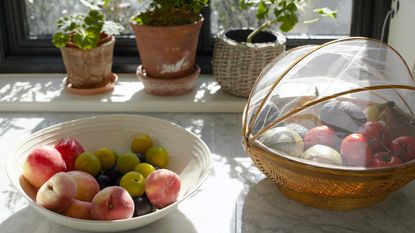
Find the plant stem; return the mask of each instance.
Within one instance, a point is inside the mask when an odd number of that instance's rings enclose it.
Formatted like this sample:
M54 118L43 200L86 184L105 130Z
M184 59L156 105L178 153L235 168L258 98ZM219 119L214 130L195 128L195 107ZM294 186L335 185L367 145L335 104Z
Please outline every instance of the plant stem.
M272 19L274 20L268 20L261 25L248 35L246 42L248 43L252 43L253 38L260 32L264 30L277 22L277 19Z

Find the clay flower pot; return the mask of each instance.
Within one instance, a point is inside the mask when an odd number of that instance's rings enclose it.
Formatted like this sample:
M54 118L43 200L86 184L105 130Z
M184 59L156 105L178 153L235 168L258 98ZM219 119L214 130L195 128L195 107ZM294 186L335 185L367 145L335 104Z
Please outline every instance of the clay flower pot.
M148 76L156 78L179 78L191 75L195 70L195 57L200 29L204 18L201 15L199 20L193 23L177 26L154 26L140 25L132 23L130 25L135 35L142 65Z
M67 78L66 82L70 84L72 88L84 89L104 87L109 83L114 81L114 74L112 73L113 53L115 41L114 35L109 37L104 38L99 46L90 50L83 50L69 45L60 49L67 73Z

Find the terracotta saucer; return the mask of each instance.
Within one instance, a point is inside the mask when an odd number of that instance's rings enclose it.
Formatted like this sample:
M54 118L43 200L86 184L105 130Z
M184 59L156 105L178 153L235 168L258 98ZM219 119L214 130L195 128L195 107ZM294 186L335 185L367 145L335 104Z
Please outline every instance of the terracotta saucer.
M105 86L93 88L74 88L67 78L66 76L63 81L65 89L70 93L78 95L88 96L89 95L96 95L104 93L111 91L114 87L117 80L118 80L118 76L114 73L112 73L112 75L109 81Z
M192 91L196 83L196 79L199 75L201 70L199 66L195 63L194 72L189 75L184 77L174 78L157 78L147 75L145 71L142 67L142 65L138 65L136 73L139 79L143 82L144 88L146 92L153 95L164 96L173 96L182 95Z

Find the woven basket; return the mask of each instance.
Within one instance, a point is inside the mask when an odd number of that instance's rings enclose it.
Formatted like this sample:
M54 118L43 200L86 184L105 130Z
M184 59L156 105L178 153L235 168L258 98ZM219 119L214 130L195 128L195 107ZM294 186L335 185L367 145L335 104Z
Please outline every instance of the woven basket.
M274 42L262 43L252 43L238 42L238 40L231 37L233 32L239 32L236 30L231 30L229 31L220 33L215 45L212 62L214 78L220 85L223 91L229 94L242 97L248 97L251 90L258 76L265 66L281 53L285 51L285 37L280 33L269 32L275 40ZM248 35L249 29L244 30L238 30L243 34Z
M292 199L313 207L332 210L350 210L370 206L386 198L388 194L404 186L415 178L415 159L391 166L377 167L371 162L364 165L332 164L304 159L303 155L297 156L289 152L290 146L299 146L298 137L306 142L304 136L299 135L294 142L284 142L288 149L281 149L275 138L270 137L272 148L262 143L261 139L269 130L295 123L310 129L322 125L321 112L322 106L329 101L350 101L364 111L367 121L383 121L385 125L385 133L395 139L401 136L415 136L415 82L406 63L396 51L382 42L366 38L347 38L316 46L307 46L288 51L270 63L258 78L249 97L243 116L243 146L255 164L266 176L277 184L283 194ZM337 125L332 127L338 129L347 118L337 116L339 120ZM338 148L343 161L346 155ZM360 133L359 129L350 133Z

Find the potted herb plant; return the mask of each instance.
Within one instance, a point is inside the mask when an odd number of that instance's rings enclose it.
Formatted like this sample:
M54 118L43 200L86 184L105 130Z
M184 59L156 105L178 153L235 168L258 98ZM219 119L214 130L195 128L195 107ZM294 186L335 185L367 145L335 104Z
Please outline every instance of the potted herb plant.
M69 91L79 94L95 94L112 89L116 76L112 71L113 52L115 41L114 35L119 34L124 28L120 25L112 21L106 21L102 10L106 5L107 1L101 5L91 3L85 0L80 1L90 9L86 14L80 13L69 16L64 16L57 21L58 30L54 34L52 38L53 44L60 49L67 74L65 84Z
M258 76L265 66L270 62L278 55L285 51L285 44L286 40L284 35L271 29L273 25L279 24L280 31L285 32L291 31L298 22L298 13L301 6L306 4L305 0L239 0L239 8L246 11L253 8L256 12L256 18L264 23L256 28L240 28L223 31L219 34L215 44L212 63L214 77L221 86L221 89L228 94L245 97L249 96L251 90ZM320 9L314 9L315 14L322 16L336 17L336 12L325 7Z
M143 81L146 91L151 94L160 95L177 95L184 94L192 90L194 86L196 78L200 72L200 68L195 63L195 57L199 34L203 19L200 13L203 7L207 5L207 0L141 0L137 0L140 5L140 10L136 15L131 18L131 28L135 35L137 45L142 65L138 66L137 73L138 77Z

